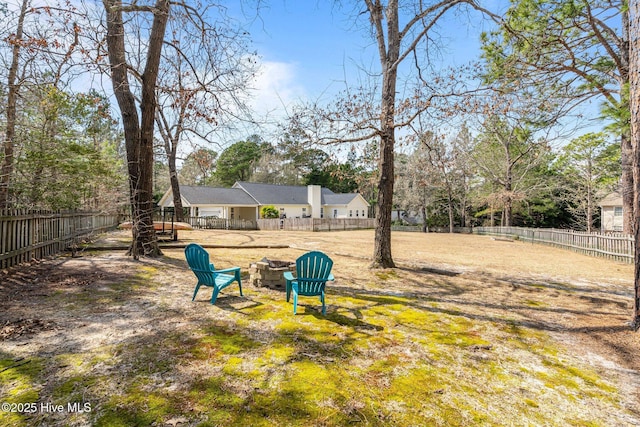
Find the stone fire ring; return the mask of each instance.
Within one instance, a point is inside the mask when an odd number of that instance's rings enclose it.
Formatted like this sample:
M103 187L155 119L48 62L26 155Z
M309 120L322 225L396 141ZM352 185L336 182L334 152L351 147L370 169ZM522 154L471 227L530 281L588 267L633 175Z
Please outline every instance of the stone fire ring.
M249 273L250 271L250 282L257 287L267 287L271 289L285 290L285 280L282 274L287 271L291 271L295 273L296 269L295 262L278 260L270 260L264 257L262 260L255 263L250 264Z

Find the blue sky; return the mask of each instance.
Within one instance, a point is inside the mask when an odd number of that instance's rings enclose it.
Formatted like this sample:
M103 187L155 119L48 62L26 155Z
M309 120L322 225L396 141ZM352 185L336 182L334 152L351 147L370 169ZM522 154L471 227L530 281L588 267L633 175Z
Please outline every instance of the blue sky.
M334 0L244 0L236 3L230 14L246 25L252 40L252 48L257 51L262 68L254 84L255 91L250 106L256 117L278 122L286 118L286 110L297 103L308 101L330 102L347 84L357 85L364 74L359 68L378 69L378 57L374 42L366 29L354 22L354 5L364 11L364 2L360 0L344 0L345 7L339 8ZM480 33L491 29L493 25L476 11L468 10L461 13L450 11L442 18L436 31L429 34L440 41L440 63L434 67L461 66L478 59L480 54ZM503 12L510 4L505 0L483 0L483 6L490 10ZM243 138L255 132L270 140L270 126L259 130L249 127L233 138ZM593 120L580 125L580 133L602 130L602 121ZM593 101L582 106L589 117L598 116L599 102ZM567 125L570 129L576 126L575 119L568 118ZM255 7L256 2L260 4L259 12ZM558 141L565 141L566 135Z
M229 11L239 20L247 22L253 45L261 59L262 71L255 84L257 91L252 105L257 112L280 110L277 115L287 106L301 100L330 99L332 95L344 88L345 78L349 84L358 84L358 67L377 67L377 52L367 31L355 25L351 5L339 9L332 0L271 0L262 2L256 17L256 9L244 3L244 12L239 9ZM479 51L479 33L489 27L477 13L457 17L449 13L438 30L445 49L442 56L444 64L463 64L478 57ZM500 0L493 0L486 3L496 3Z

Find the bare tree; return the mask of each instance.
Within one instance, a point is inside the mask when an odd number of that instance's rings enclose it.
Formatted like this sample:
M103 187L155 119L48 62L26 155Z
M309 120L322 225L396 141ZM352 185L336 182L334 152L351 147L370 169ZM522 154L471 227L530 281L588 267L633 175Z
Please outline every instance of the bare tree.
M154 5L142 5L135 2L126 6L121 0L103 0L106 13L106 37L113 90L120 109L123 122L129 179L129 186L132 214L132 243L129 253L137 260L140 255L149 256L161 255L153 224L153 174L154 154L153 145L155 113L157 108L156 95L156 84L167 22L169 18L170 6L169 0L157 0ZM144 43L140 40L141 44L146 44L146 54L143 69L140 74L141 85L139 103L137 101L129 81L129 74L132 70L131 61L127 56L126 41L129 34L125 25L124 14L151 14L148 40Z
M213 175L215 171L215 164L218 154L218 153L210 149L198 148L188 154L184 161L181 169L179 175L180 182L187 185L204 185Z
M640 0L629 0L628 7L629 12L630 66L630 96L631 118L631 135L633 150L634 199L634 238L635 244L634 267L634 306L631 326L636 330L640 329Z
M13 173L14 149L15 147L14 140L16 125L16 108L19 86L17 82L20 52L23 42L23 37L24 23L27 12L27 8L30 3L30 0L23 0L18 17L15 33L12 42L12 57L8 77L8 91L6 113L6 123L5 138L3 142L3 153L2 164L0 168L0 209L6 209L9 205L9 193L11 177Z
M486 200L490 205L502 207L502 226L512 226L514 204L532 194L545 183L532 179L532 174L545 158L544 153L550 150L549 138L539 132L549 132L555 119L554 109L550 110L552 114L547 114L547 110L536 99L524 100L522 91L517 94L498 94L485 100L485 114L481 124L481 132L471 153L471 158L483 178L486 188Z
M171 39L166 41L158 86L158 104L156 122L168 161L170 179L177 220L182 221L183 214L176 161L179 145L189 141L195 146L207 143L213 144L216 131L222 129L230 119L250 120L244 104L245 94L249 85L249 79L255 71L256 61L248 51L245 32L233 26L233 22L225 16L221 7L216 10L203 10L198 13L210 17L207 21L200 21L197 26L191 25L189 13L174 11L174 18L169 22ZM215 16L216 22L208 22Z
M367 75L376 77L366 83L372 85L348 89L336 103L321 112L308 124L301 124L294 115L295 127L299 129L313 128L320 120L329 124L323 135L314 139L320 142L338 142L343 143L366 142L379 144L378 168L376 228L372 268L394 268L391 247L391 225L395 174L394 169L394 158L396 146L396 131L409 125L438 98L443 99L448 95L434 91L425 75L429 62L430 48L435 48L437 44L430 34L444 14L462 4L472 4L472 0L409 1L389 0L363 0L366 11L357 14L367 18L379 62L379 71L368 71ZM408 64L412 78L399 71L402 64ZM418 86L413 85L417 77L420 82ZM401 80L406 77L407 84Z
M427 150L427 157L438 188L444 193L450 233L454 233L456 207L458 207L461 219L461 226L465 226L467 206L467 198L469 190L469 181L470 173L467 160L468 156L462 147L469 148L470 141L467 128L463 127L463 129L447 141L444 136L434 134L433 138L420 138L420 142Z
M428 206L433 205L440 182L436 178L436 173L430 161L428 146L422 141L433 139L433 133L429 132L425 132L420 139L420 141L412 152L407 155L396 156L396 183L394 187L394 196L396 205L410 214L414 212L419 212L422 219L422 231L427 233L428 227Z
M6 104L3 105L6 118L0 165L0 210L9 207L11 203L11 191L14 169L16 142L16 130L18 125L20 109L19 101L21 90L27 85L51 85L57 88L70 67L73 66L72 55L78 43L79 26L71 20L77 17L77 12L70 3L62 5L53 2L42 5L32 5L32 0L22 0L14 20L5 15L6 35L2 38L10 52L7 69L7 83Z

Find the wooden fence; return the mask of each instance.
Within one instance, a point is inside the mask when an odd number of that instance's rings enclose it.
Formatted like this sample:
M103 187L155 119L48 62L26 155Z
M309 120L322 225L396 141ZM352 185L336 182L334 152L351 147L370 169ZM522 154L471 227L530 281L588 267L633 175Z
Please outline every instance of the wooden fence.
M628 263L633 263L634 257L634 241L633 236L621 234L606 234L582 232L566 230L513 227L474 227L473 232L477 234L485 234L509 237L529 242L545 244L571 250L591 256L602 257Z
M204 229L214 229L237 230L256 230L259 229L255 220L248 220L228 219L209 217L186 217L183 221L190 224L193 228Z
M118 224L118 216L84 212L55 212L16 210L1 210L0 215L0 268L7 268L21 263L44 258L61 252L76 244L81 237L115 228Z
M263 219L253 220L242 220L226 219L210 217L186 217L183 221L190 224L193 228L202 229L250 230L280 230L303 231L332 231L345 230L370 229L375 227L375 219L371 218L344 218L340 219L332 218L328 219L308 218Z
M422 225L391 225L391 231L414 232L424 232ZM427 227L426 232L429 233L449 233L450 231L449 227ZM470 227L453 227L453 233L466 234L471 234L473 229Z
M259 230L279 230L302 231L340 231L347 230L368 229L375 228L375 219L371 218L287 218L283 219L260 219L256 222Z

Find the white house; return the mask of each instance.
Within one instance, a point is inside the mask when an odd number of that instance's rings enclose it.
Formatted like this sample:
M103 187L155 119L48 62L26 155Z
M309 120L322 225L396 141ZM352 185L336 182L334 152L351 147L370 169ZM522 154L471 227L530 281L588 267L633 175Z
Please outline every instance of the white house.
M335 193L328 189L317 185L301 186L295 186L242 182L236 182L232 188L222 188L198 186L180 186L180 191L183 207L190 209L190 216L197 217L216 217L220 218L254 220L259 218L260 207L271 205L278 209L281 217L293 218L297 217L330 218L368 218L369 203L358 193ZM163 209L173 207L173 194L170 188L159 201L159 206Z
M601 211L601 230L603 233L608 232L621 232L623 229L623 209L622 196L617 190L605 196L599 204Z

